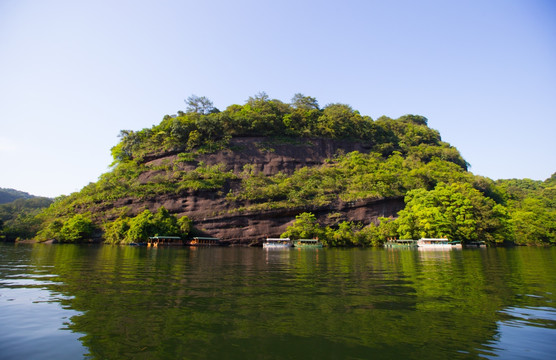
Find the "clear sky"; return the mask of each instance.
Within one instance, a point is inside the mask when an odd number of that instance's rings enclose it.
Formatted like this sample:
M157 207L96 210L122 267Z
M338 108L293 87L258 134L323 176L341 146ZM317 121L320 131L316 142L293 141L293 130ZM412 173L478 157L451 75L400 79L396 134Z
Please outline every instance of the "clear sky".
M209 97L221 111L231 104L241 104L262 90L272 97L288 103L295 93L316 97L320 105L342 102L375 119L383 115L395 118L408 113L427 116L430 127L439 130L443 139L459 149L473 173L491 178L529 178L543 181L556 171L556 1L526 0L421 0L363 1L169 0L0 0L0 186L52 197L77 191L110 169L110 148L117 143L120 129L138 130L159 123L165 115L186 109L184 99L193 94Z

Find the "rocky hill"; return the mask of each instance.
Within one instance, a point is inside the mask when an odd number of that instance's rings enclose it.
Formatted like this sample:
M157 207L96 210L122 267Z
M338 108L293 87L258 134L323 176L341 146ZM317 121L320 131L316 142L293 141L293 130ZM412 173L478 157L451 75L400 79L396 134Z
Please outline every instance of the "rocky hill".
M196 234L218 237L236 243L250 244L271 236L279 236L302 213L312 213L321 226L330 226L329 232L342 226L360 230L365 226L377 224L380 217L394 217L404 206L404 195L412 189L432 189L439 183L468 182L484 188L467 169L467 164L455 148L442 141L439 132L428 127L426 118L415 115L406 115L396 119L385 117L374 120L343 104L330 104L321 109L314 98L296 94L289 104L259 94L242 105L232 105L222 112L214 108L206 98L188 98L190 106L187 112L165 117L159 124L138 131L121 130L121 140L112 150L114 161L112 169L77 193L59 199L42 214L42 227L38 239L56 238L74 242L91 236L115 243L132 241L159 232L176 232L184 236ZM192 233L182 220L180 231L168 214L192 220ZM372 238L384 240L394 229L366 236L365 244Z
M263 137L240 137L230 140L229 149L211 154L197 155L195 160L180 163L177 154L171 152L148 156L143 164L147 170L140 173L136 180L140 184L146 185L161 177L172 177L172 173L178 170L188 172L194 171L202 163L208 166L223 165L222 172L232 172L235 176L221 189L216 190L210 189L190 190L179 194L171 193L142 197L123 197L114 202L88 208L94 212L107 214L105 220L113 220L115 215L109 211L114 208L126 208L127 215L134 216L146 209L154 212L162 207L179 216L188 216L193 222L196 229L204 235L218 237L236 243L250 243L259 241L268 236L279 236L295 219L298 214L309 211L317 215L319 222L329 225L346 220L364 223L377 222L378 217L386 217L395 216L398 211L403 208L403 196L398 196L376 199L362 199L354 201L342 201L338 199L324 205L312 204L274 209L258 210L248 210L254 201L238 199L231 201L226 198L226 193L241 191L241 177L246 164L262 176L271 177L281 173L288 176L303 168L322 166L339 154L353 152L370 153L370 147L364 143L345 140L321 139L305 139L301 141L290 142L278 141ZM171 170L160 170L172 163Z

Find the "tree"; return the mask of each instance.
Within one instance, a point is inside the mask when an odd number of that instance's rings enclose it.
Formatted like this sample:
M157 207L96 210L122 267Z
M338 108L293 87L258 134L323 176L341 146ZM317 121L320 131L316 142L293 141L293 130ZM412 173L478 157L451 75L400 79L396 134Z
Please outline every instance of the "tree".
M203 136L207 140L212 140L220 138L224 135L223 132L222 124L219 118L219 114L212 114L203 116L196 120L195 124L198 130Z
M126 241L127 233L130 228L129 222L129 218L121 217L116 220L112 222L105 224L104 229L105 230L104 235L106 242L114 244L123 243Z
M202 137L201 133L197 130L192 130L189 134L187 143L186 148L190 150L202 144Z
M398 228L398 233L405 238L432 237L441 237L446 236L452 240L465 241L483 240L492 243L502 242L511 236L508 220L508 215L505 207L484 196L481 192L475 189L469 183L453 183L449 185L441 182L432 190L418 189L408 192L406 196L406 207L399 212L399 217L396 221Z
M60 238L59 240L63 242L75 242L86 239L91 237L94 227L92 221L88 216L81 214L76 214L65 222L60 230L59 234Z
M144 210L144 211L129 221L129 229L126 235L125 242L146 242L150 236L156 235L152 231L152 226L153 214L148 210Z
M187 216L183 216L178 219L177 224L183 236L186 236L191 232L192 228L192 222Z
M311 110L312 109L319 110L319 107L318 102L315 97L305 96L300 93L296 93L292 99L291 104L294 108L299 109Z
M139 132L135 132L131 130L121 130L118 136L121 139L119 143L111 149L111 153L115 162L111 165L133 159L136 152L140 146L146 134L145 131Z
M399 121L410 122L417 125L422 125L426 126L428 122L428 119L425 117L417 115L413 115L410 114L402 116L399 118L398 119Z
M318 128L318 135L333 138L346 138L354 135L355 133L354 115L356 115L353 110L349 105L341 104L330 104L325 107L321 116L319 117L317 126Z
M287 228L286 232L282 233L280 237L290 237L295 239L318 238L322 234L323 230L317 222L316 216L311 213L304 212L296 216L296 219L292 225Z
M156 235L178 235L180 232L177 218L169 213L167 209L161 206L155 214L154 214L152 227Z
M526 198L517 208L512 210L511 221L515 231L515 240L517 244L524 245L530 245L534 244L539 245L556 244L556 211L546 207L541 200L532 198Z
M338 226L338 227L331 235L327 236L327 243L333 246L343 246L354 245L358 242L355 236L355 232L361 228L353 224L353 222L347 221L342 221Z
M246 103L254 107L260 106L262 104L269 101L270 99L267 93L263 91L262 91L253 96L254 97L249 97Z
M206 97L203 96L201 97L194 95L190 95L185 101L188 106L186 110L189 113L196 113L204 115L211 113L218 112L218 109L213 106L213 102Z
M104 237L107 243L117 243L146 242L150 236L162 235L171 236L187 236L191 230L192 226L191 220L186 215L178 219L170 213L164 207L160 207L157 212L153 214L149 210L145 210L136 216L131 218L127 217L121 217L114 221L104 225Z
M59 238L59 234L61 229L63 225L62 221L55 219L42 228L37 234L37 238L40 240L48 240L55 239Z

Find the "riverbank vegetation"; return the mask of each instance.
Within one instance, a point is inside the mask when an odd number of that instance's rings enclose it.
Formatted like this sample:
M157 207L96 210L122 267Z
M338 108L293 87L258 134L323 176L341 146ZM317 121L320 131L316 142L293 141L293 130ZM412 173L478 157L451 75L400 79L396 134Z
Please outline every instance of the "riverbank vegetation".
M134 217L127 217L123 216L112 222L106 223L104 237L107 243L114 244L128 244L132 242L146 242L150 236L160 236L158 235L187 237L191 229L191 220L186 216L178 218L170 214L164 207L160 207L158 211L154 214L146 210Z
M554 206L556 198L556 174L545 182L526 180L497 180L496 198L500 199L501 204L465 182L448 184L441 182L431 191L421 188L409 191L405 198L406 207L399 212L397 218L380 218L378 224L372 223L367 226L347 221L343 221L334 227L320 225L313 213L303 213L296 217L295 222L280 236L296 238L319 238L326 246L374 246L382 244L388 239L418 239L422 237L444 237L464 243L478 241L482 241L490 245L512 244L523 245L556 245L556 212Z
M244 105L232 105L220 112L207 97L188 97L186 111L164 117L159 124L140 130L121 130L119 143L112 148L113 161L111 170L78 192L57 198L51 206L32 217L36 225L27 236L37 233L37 239L55 238L65 241L80 241L89 237L102 236L108 243L125 243L139 240L148 234L188 234L192 225L188 218L176 218L166 212L133 212L125 205L133 201L155 201L162 196L186 197L197 192L208 192L228 203L229 212L270 210L288 208L306 209L341 202L405 196L406 207L394 218L382 219L377 222L358 223L344 221L324 226L308 211L301 211L295 223L285 234L292 237L318 236L329 246L360 246L379 245L388 238L447 236L455 240L470 241L481 240L491 244L513 243L523 245L556 244L556 181L554 175L545 181L521 180L493 180L472 174L458 150L442 140L438 131L429 128L427 118L415 114L393 119L384 116L374 120L343 104L330 104L321 108L315 98L296 93L289 104L269 97L264 92L248 99ZM289 172L264 173L249 163L239 170L231 168L225 163L207 163L203 159L212 154L237 152L233 139L247 136L267 139L257 145L260 152L272 153L276 144L310 144L316 139L329 139L360 144L366 151L338 152L321 163L301 167Z

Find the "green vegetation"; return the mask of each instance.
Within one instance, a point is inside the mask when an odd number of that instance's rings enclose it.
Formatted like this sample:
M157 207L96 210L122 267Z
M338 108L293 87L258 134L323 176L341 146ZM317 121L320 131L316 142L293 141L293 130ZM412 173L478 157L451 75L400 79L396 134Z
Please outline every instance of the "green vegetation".
M184 237L188 235L191 229L191 221L186 215L178 219L172 215L163 207L162 207L154 214L146 210L134 217L121 217L114 221L105 224L105 238L107 243L118 244L124 244L134 242L146 242L150 236L166 235L167 236L180 236Z
M322 226L318 223L315 215L311 213L302 213L296 217L295 221L280 237L289 237L295 239L314 238L318 239L326 246L334 247L341 246L377 246L381 244L377 227L372 225L364 228L361 224L356 224L350 221L344 221L338 224L335 228L328 226Z
M529 180L498 180L496 189L498 192L496 198L505 199L499 204L493 199L466 182L438 183L432 191L421 188L409 191L405 198L406 207L399 212L397 219L381 218L379 225L371 224L365 227L361 224L346 222L339 223L336 228L324 227L318 224L315 216L310 213L302 213L282 236L295 238L310 237L319 237L327 246L372 246L381 244L389 238L406 238L417 239L423 237L445 237L462 242L483 241L490 245L514 242L519 245L556 245L556 174L545 182Z
M105 243L114 244L124 244L134 242L145 242L149 236L163 235L176 236L187 236L191 229L191 221L185 216L178 219L176 216L170 214L164 207L160 207L157 212L153 214L149 210L145 210L141 213L134 217L122 216L113 221L105 222L103 226ZM98 226L92 221L90 213L82 214L78 213L64 220L53 220L38 233L37 238L41 240L55 239L63 243L70 243L90 240L96 231L100 230Z
M453 183L449 185L440 182L432 191L420 189L410 191L406 197L406 208L399 212L398 225L398 231L403 238L438 237L446 237L456 241L474 241L481 240L491 243L500 243L511 238L511 233L508 222L509 218L506 208L490 199L466 183Z
M440 182L473 182L475 177L456 164L436 157L428 162L423 161L416 152L411 152L412 156L405 158L397 151L387 157L377 153L363 154L356 151L330 159L329 163L319 167L304 167L288 176L282 173L269 177L255 171L247 165L241 175L241 190L234 194L230 194L229 198L237 200L249 200L259 205L251 205L252 209L317 205L325 205L335 200L349 201L397 196L403 196L408 190L421 188L430 189Z
M65 220L55 220L49 223L49 224L37 233L37 238L41 240L47 240L54 239L62 243L71 243L89 240L96 228L89 214L80 214L78 213Z
M515 179L509 180L500 180L495 183L503 194L505 203L507 204L511 218L510 222L514 231L515 243L522 245L535 245L556 244L556 173L545 181L535 181L528 179L519 180Z
M15 241L19 239L30 239L34 237L41 226L41 221L36 217L40 212L52 204L52 199L41 197L33 197L31 198L19 198L11 202L0 205L0 240L9 241Z
M121 130L119 143L112 148L113 162L111 170L76 193L58 198L49 208L30 218L34 225L26 227L38 233L37 239L57 238L63 241L79 241L101 235L110 243L138 241L148 235L177 233L186 234L177 223L159 228L154 219L158 214L142 213L128 207L128 203L155 202L162 196L185 198L203 192L222 199L230 212L267 210L281 208L296 208L301 213L340 202L405 196L406 206L396 219L382 219L379 224L341 222L322 228L311 216L304 214L288 232L293 238L303 233L304 222L330 246L361 246L378 245L390 237L446 236L461 241L483 240L491 244L511 243L542 245L556 243L556 196L554 176L544 182L525 179L493 181L467 172L468 165L455 148L442 141L439 132L428 127L426 117L408 114L395 120L384 116L374 120L343 104L330 104L321 108L315 98L296 93L289 104L269 97L264 92L248 99L244 105L232 105L220 112L207 97L190 96L186 101L188 111L164 117L160 124L139 131ZM310 146L313 139L326 138L345 143L356 143L366 151L345 153L341 151L321 164L266 176L250 163L237 172L225 163L215 163L218 154L232 154L239 149L234 137L265 137L255 146L260 154L271 154L280 146Z
M197 153L213 152L227 148L231 138L238 136L255 136L305 138L349 139L363 142L385 156L399 150L404 155L431 159L435 157L454 162L466 170L467 165L456 149L441 141L439 133L427 127L427 119L421 116L407 115L394 120L384 116L375 121L344 104L330 104L321 109L316 99L299 94L295 95L290 104L274 99L270 99L264 92L248 99L245 105L232 105L222 112L215 108L208 99L194 96L187 99L188 111L172 116L166 115L160 124L138 131L122 130L120 134L121 140L112 150L115 165L134 160L139 164L157 154L193 151Z

